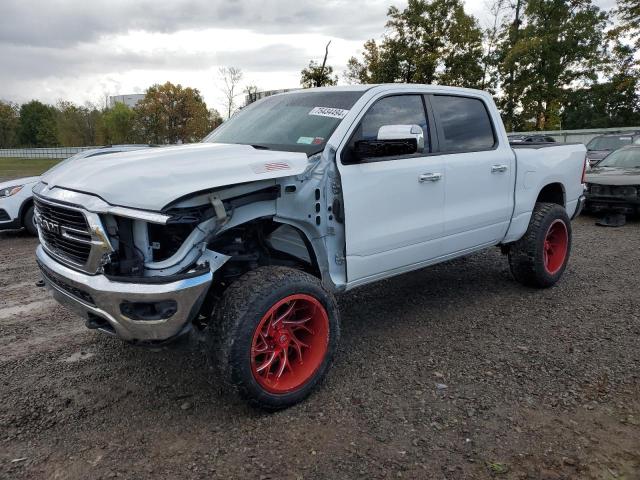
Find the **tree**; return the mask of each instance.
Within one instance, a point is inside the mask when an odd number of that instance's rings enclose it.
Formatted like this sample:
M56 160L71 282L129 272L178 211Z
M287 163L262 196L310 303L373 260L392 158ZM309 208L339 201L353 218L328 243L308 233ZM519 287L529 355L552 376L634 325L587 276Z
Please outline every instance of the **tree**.
M516 40L510 42L502 56L504 60L502 68L509 76L506 84L510 93L506 98L519 99L520 120L516 120L512 110L508 112L511 122L523 126L530 118L536 130L561 128L561 112L568 93L576 86L587 86L596 82L598 73L607 59L603 34L607 24L607 15L594 5L592 0L528 0L524 10L524 23Z
M220 113L215 108L211 108L209 111L209 130L212 130L216 128L223 123L223 119Z
M333 67L326 65L321 65L312 60L311 59L308 66L301 71L301 78L300 83L303 88L309 88L327 86L332 86L337 84L338 79L337 75L333 75Z
M496 52L500 36L500 30L503 23L503 16L507 7L508 0L494 0L489 9L492 16L492 22L489 28L485 29L484 35L485 41L484 40L485 49L482 60L483 67L482 81L480 87L482 89L490 89L493 93L493 89L497 84L497 74L498 60Z
M20 116L18 133L19 143L24 146L39 147L49 147L58 145L56 130L56 109L50 105L46 105L36 100L33 100L20 106Z
M63 146L81 146L96 145L97 125L100 114L96 107L90 104L83 106L78 106L68 101L60 101L57 106L56 123L56 130L58 143Z
M137 138L144 142L160 144L188 143L201 140L209 131L209 113L202 97L197 89L183 88L180 84L175 85L167 81L164 85L153 85L146 91L145 96L134 108L135 116L135 133Z
M441 83L458 86L477 87L482 84L483 70L479 59L483 57L482 44L483 35L476 19L466 13L461 0L409 0L407 7L401 11L396 7L390 7L388 11L387 34L379 45L373 39L365 43L362 60L352 57L348 62L346 76L348 80L366 83L391 82L418 83Z
M118 144L135 143L135 124L136 115L133 109L121 102L116 102L112 108L104 111L102 118L102 132L104 143L111 144Z
M0 101L0 148L9 148L17 145L19 119L18 112L18 108L14 103Z
M640 2L637 0L618 0L618 6L617 13L623 23L622 27L626 33L635 39L635 48L640 50Z
M325 53L322 64L318 65L315 61L311 60L308 66L301 71L301 80L300 82L303 88L309 88L336 85L338 80L337 76L332 76L333 72L333 68L326 65L329 48L331 41L326 44Z
M219 70L219 75L224 84L221 90L224 96L227 118L230 118L236 109L236 98L239 94L239 84L243 76L242 70L236 67L221 67Z
M517 98L518 93L516 81L516 72L520 69L519 56L519 51L515 48L519 41L520 37L520 28L522 24L522 17L521 17L524 0L515 0L515 4L511 5L513 20L506 23L502 28L501 39L498 43L495 54L497 66L496 68L498 76L502 75L501 82L503 93L502 97L498 100L498 104L502 107L503 119L504 124L507 131L512 131L517 128L516 126L519 120L516 116Z
M609 33L612 45L608 64L602 74L604 81L584 88L579 88L570 92L563 110L562 119L563 128L569 129L592 128L605 128L640 125L640 79L637 65L634 59L634 50L629 46L624 44L618 36L618 32L614 30Z

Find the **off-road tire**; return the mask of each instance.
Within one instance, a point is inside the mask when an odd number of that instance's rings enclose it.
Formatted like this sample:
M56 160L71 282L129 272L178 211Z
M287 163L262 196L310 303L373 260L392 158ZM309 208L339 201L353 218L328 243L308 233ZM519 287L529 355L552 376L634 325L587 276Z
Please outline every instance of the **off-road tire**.
M553 286L561 277L566 267L570 255L572 238L571 223L566 211L562 206L552 203L536 203L528 228L524 236L510 246L508 257L511 272L516 280L524 285L539 288L547 288ZM563 223L566 228L567 240L566 252L563 262L556 271L550 272L545 263L545 240L552 224L559 222Z
M210 357L220 374L220 378L243 399L256 408L271 411L287 408L305 399L323 379L331 365L339 340L339 313L334 296L324 288L318 279L304 272L290 268L269 266L256 269L245 274L234 282L224 293L213 312L208 345ZM274 393L267 390L256 380L252 366L252 345L256 329L267 312L281 300L291 295L309 295L317 300L325 309L329 327L326 353L315 373L298 389L284 393Z
M37 229L34 223L34 206L31 204L24 214L22 218L22 222L23 226L28 233L33 236L37 236L38 234Z

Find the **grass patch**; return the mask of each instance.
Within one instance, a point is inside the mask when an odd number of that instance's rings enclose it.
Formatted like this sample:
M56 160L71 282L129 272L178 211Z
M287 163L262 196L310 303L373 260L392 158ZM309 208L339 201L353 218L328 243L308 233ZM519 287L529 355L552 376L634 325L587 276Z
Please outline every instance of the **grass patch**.
M61 161L60 159L39 158L35 159L29 158L20 158L0 157L0 179L8 180L9 179L40 175L41 174Z

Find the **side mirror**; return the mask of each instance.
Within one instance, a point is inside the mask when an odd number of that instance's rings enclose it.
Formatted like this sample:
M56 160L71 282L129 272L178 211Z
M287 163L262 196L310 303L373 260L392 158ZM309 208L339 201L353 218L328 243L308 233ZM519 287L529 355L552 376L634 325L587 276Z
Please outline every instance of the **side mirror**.
M355 154L359 160L391 156L411 155L424 150L424 134L422 128L418 125L386 125L379 128L376 140L360 140L355 142Z
M417 145L417 150L420 151L424 149L424 133L422 128L418 125L386 125L379 128L377 138L378 141L416 139Z

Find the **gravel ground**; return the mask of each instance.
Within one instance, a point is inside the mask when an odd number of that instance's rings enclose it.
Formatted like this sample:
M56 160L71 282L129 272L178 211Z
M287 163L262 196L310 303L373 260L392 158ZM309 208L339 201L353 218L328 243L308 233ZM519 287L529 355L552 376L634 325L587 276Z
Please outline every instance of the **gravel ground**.
M640 221L613 230L595 226L593 218L583 217L574 222L574 251L564 279L553 289L538 291L521 287L511 279L505 258L495 249L350 292L341 298L343 336L338 358L324 385L303 404L273 415L254 411L219 389L202 353L140 350L85 329L82 321L66 312L33 284L38 278L33 253L37 241L19 234L0 234L0 478L171 478L340 479L344 478L525 479L640 479L640 265Z

